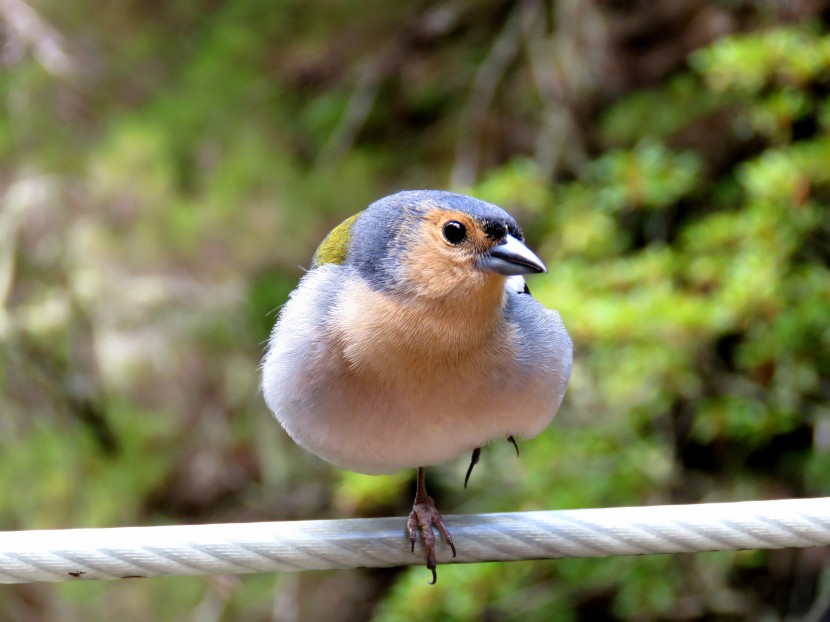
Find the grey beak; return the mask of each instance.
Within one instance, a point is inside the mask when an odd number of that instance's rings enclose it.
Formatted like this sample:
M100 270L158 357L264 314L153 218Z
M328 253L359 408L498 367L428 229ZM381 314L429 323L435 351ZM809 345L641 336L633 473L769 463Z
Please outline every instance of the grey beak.
M546 268L543 262L523 243L511 235L506 235L502 243L494 247L484 254L479 261L479 268L488 271L507 276L511 276L535 273L546 273Z

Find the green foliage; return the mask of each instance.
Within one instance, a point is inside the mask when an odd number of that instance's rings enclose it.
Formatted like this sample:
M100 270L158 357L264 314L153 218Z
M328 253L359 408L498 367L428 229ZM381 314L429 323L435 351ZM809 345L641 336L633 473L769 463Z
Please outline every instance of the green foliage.
M647 141L636 145L633 149L610 151L586 168L586 182L597 190L596 199L599 205L609 210L648 208L657 209L674 204L695 187L699 176L700 164L699 159L691 153L673 154L659 143Z
M757 94L771 84L791 86L795 88L808 88L816 81L822 81L829 77L827 70L830 59L830 44L819 26L807 24L792 28L775 28L760 32L728 37L706 48L694 52L689 59L691 64L704 78L713 91L735 90L742 94Z
M717 110L730 100L729 95L702 88L699 77L693 74L683 73L674 77L665 85L658 89L634 91L604 111L601 118L601 133L604 140L611 144L619 144L631 145L646 139L665 141L688 125Z

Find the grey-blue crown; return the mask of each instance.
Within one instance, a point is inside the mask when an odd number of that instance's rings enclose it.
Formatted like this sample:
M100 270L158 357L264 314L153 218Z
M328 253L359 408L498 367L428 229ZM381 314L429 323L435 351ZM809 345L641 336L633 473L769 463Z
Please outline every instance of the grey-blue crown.
M374 285L380 288L393 287L400 278L399 262L402 255L400 244L405 244L407 236L401 234L404 227L415 227L420 217L437 207L466 213L485 225L496 222L506 228L508 233L523 241L521 230L513 217L496 205L467 196L451 192L435 190L414 191L402 191L383 198L371 204L356 220L351 230L351 241L346 263L352 265Z

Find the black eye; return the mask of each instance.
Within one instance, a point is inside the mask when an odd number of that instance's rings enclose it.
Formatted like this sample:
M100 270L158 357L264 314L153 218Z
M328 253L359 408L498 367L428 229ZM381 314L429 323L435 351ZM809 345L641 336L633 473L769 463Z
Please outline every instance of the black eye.
M461 223L457 221L449 221L443 225L443 235L447 242L454 245L459 244L465 240L467 236L467 231L465 226Z

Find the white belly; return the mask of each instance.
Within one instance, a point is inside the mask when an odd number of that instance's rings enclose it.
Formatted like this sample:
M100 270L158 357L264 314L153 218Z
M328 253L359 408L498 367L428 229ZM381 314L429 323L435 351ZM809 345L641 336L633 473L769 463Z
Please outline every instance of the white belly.
M317 382L298 386L292 394L300 399L282 399L270 405L283 426L298 444L327 461L345 469L372 474L393 472L405 468L446 463L492 440L509 436L533 437L552 420L561 400L557 384L549 378L528 377L520 381L503 370L489 374L486 382L471 380L469 372L475 365L461 365L454 373L412 374L412 381L404 384L381 380L371 374L362 375L351 372L338 356L317 362L317 368L304 375L305 379L318 378Z

